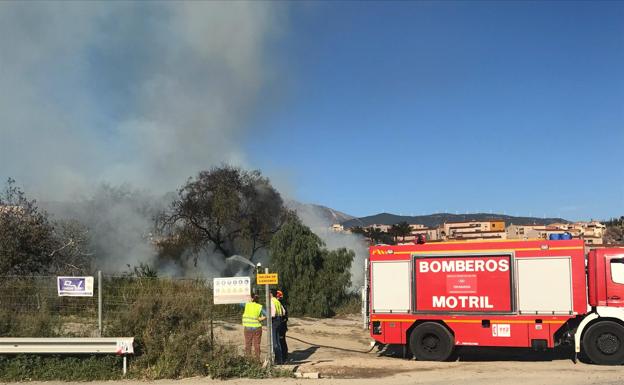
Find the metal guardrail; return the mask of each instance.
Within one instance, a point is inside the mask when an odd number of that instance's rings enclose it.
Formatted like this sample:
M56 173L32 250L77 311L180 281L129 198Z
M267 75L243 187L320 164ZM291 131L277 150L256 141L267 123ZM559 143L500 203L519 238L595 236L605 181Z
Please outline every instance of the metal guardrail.
M115 354L123 356L123 374L125 375L127 371L127 355L134 353L133 347L134 337L90 338L25 338L3 337L0 340L0 354L19 354L23 353L38 354Z

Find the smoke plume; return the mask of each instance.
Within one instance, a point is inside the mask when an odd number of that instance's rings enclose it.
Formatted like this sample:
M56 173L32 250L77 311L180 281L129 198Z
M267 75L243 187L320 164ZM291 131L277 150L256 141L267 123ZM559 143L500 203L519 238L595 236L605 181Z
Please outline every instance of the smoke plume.
M201 170L223 163L245 166L246 160L241 146L242 138L252 134L250 123L271 76L271 43L278 36L283 14L277 5L264 2L0 2L0 178L13 177L58 217L73 217L87 225L97 255L107 257L102 268L115 271L123 270L126 264L151 261L155 253L148 236L152 228L152 211L162 206L161 195L176 189L189 177ZM70 200L71 206L53 202Z
M1 2L0 7L0 93L0 128L2 135L0 158L0 176L13 176L42 200L59 200L103 182L126 183L159 192L170 191L199 170L224 162L243 166L246 158L240 147L241 138L249 133L249 121L270 73L270 44L277 34L276 26L280 23L279 9L267 2L71 2Z
M368 246L364 238L359 234L341 233L332 231L331 227L334 223L330 220L320 207L313 205L306 205L291 201L287 201L287 205L292 209L296 211L298 216L302 221L308 227L325 242L326 246L329 250L333 250L343 247L354 251L355 257L351 267L351 280L353 289L359 289L364 283L364 262L368 255Z

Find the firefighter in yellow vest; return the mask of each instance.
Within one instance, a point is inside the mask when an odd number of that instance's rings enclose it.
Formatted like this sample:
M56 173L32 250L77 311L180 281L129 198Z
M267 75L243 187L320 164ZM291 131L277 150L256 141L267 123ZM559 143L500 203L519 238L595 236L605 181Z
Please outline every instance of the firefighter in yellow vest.
M283 309L281 304L276 297L278 290L272 289L270 293L271 307L270 311L272 319L271 323L272 325L272 338L274 358L274 362L279 365L283 363L283 359L280 341L279 340L279 332L281 328L281 322L283 314Z
M267 318L263 316L263 310L262 305L257 302L259 298L257 294L252 294L251 300L245 304L244 311L242 318L242 324L244 328L245 355L250 356L251 354L252 344L254 351L254 357L259 360L260 356L260 347L262 332L262 326L261 322Z

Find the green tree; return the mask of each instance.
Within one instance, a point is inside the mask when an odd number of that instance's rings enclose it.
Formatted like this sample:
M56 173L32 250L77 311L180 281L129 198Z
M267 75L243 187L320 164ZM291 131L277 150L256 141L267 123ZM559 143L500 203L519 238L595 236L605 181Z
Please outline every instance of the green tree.
M324 248L324 242L316 235L295 216L290 215L288 220L272 239L270 247L271 267L279 274L280 286L287 292L288 309L293 314L321 317L333 315L333 309L346 298L350 284L350 269L354 256L354 252L343 248L330 251Z
M355 234L366 235L366 232L364 228L360 226L355 226L349 229L351 232L351 233Z
M392 235L383 231L379 228L375 227L370 227L365 230L365 236L374 244L391 244L391 245L396 243L394 240Z
M404 242L405 241L405 237L411 235L412 231L410 225L406 222L405 221L399 223L392 226L397 237L402 237L402 241Z
M371 227L366 229L366 236L370 239L372 243L381 243L384 237L384 232L380 229L375 227Z
M178 196L172 203L169 209L158 218L159 227L167 240L161 243L167 246L169 251L177 249L170 243L177 243L192 249L196 253L208 250L212 256L216 252L225 257L240 253L251 258L259 250L268 246L274 233L278 231L284 220L286 212L281 196L271 185L268 179L262 176L259 171L248 171L228 165L200 172L195 179L190 179L178 192Z
M398 239L400 231L397 224L393 224L388 230L387 232L389 236L391 236L393 240L393 242L395 245L398 241Z

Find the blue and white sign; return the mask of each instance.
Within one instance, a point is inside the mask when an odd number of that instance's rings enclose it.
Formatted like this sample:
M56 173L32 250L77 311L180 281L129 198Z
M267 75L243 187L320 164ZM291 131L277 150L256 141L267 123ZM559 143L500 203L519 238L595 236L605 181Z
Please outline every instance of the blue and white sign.
M93 297L94 277L90 277L57 277L58 296L70 296Z

